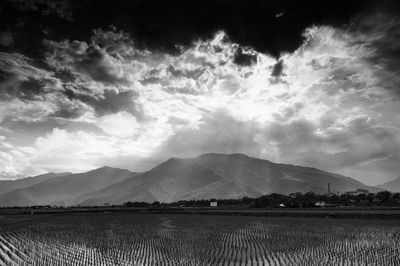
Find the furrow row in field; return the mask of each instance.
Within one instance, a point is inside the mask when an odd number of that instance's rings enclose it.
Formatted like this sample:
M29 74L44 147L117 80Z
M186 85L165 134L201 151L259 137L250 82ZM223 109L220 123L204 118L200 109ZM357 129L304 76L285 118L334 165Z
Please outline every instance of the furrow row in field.
M2 230L0 234L0 264L37 265L203 265L400 265L400 247L399 226L388 223L367 223L359 224L326 222L322 227L318 220L309 219L297 220L304 223L296 223L289 219L243 218L211 217L197 217L193 219L187 216L167 216L138 215L114 218L109 216L98 216L103 219L96 219L97 216L78 216L26 224L22 227L17 224Z

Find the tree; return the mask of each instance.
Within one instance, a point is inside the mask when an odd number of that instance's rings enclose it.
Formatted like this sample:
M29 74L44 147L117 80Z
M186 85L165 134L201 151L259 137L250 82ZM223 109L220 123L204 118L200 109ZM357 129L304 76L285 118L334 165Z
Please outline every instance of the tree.
M155 201L150 205L153 207L160 207L161 203L159 201Z
M376 194L376 198L378 199L382 202L390 202L391 196L392 195L391 192L387 191L381 191Z

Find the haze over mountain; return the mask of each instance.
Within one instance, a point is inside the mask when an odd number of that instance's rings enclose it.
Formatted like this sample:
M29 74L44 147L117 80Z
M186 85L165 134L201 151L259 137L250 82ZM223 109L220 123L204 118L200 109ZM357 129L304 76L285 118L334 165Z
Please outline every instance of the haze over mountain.
M395 179L391 181L387 182L384 183L378 186L379 187L389 191L396 192L400 192L400 176Z
M37 184L54 177L59 177L64 176L72 174L67 172L65 173L48 173L36 176L23 178L22 179L8 180L0 180L0 194L3 194L17 189L29 187L33 185Z
M338 191L343 192L360 188L364 188L377 192L377 188L367 186L351 178L323 171L313 168L273 163L269 161L249 157L242 154L234 154L228 155L211 153L202 155L196 158L190 158L184 159L172 158L149 171L89 194L83 196L79 199L85 199L81 204L86 205L99 205L105 203L114 204L129 201L146 201L151 202L156 200L164 202L169 202L186 199L235 198L246 196L255 197L270 193L279 193L288 194L294 192L304 192L313 191L317 193L327 193L327 183L331 183L332 192Z
M0 195L0 206L19 206L52 204L61 205L87 205L120 204L128 201L165 202L170 202L187 199L238 198L245 196L254 197L272 193L289 194L295 192L305 193L310 191L323 194L327 192L327 184L330 183L331 192L344 192L362 188L377 192L379 188L367 186L351 178L313 168L275 163L265 160L254 158L241 154L225 154L207 153L194 158L172 158L143 173L135 173L127 170L108 167L101 168L84 173L65 175L47 179L41 182L37 182L31 186L19 189ZM44 177L36 177L36 180Z
M60 205L68 205L72 203L70 200L80 196L82 194L98 190L125 179L136 174L127 170L108 167L103 167L101 168L84 173L64 175L58 176L60 177L49 178L41 182L36 183L31 186L14 190L14 191L0 195L0 206L16 206L39 205L55 204Z

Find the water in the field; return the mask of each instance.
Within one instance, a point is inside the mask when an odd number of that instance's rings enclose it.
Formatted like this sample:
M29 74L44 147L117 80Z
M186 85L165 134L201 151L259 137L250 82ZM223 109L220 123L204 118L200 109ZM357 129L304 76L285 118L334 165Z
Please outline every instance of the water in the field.
M134 215L87 214L81 215L43 216L23 219L19 218L15 223L0 223L0 265L217 265L400 265L400 228L397 221L321 219L301 218L283 218L177 215Z

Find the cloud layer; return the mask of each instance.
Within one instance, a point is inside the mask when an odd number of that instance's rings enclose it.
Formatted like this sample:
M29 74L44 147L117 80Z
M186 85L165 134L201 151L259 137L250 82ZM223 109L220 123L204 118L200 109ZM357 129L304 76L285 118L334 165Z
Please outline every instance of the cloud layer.
M322 26L311 26L302 31L300 44L277 59L253 45L247 47L228 31L220 31L207 38L202 38L178 48L178 54L141 46L142 40L117 27L95 30L87 40L69 38L63 40L43 39L43 60L18 52L0 51L0 175L7 177L41 173L47 171L83 171L107 164L139 171L145 170L170 156L196 156L205 152L244 153L278 162L312 166L352 176L368 184L377 184L393 178L399 174L400 144L399 92L398 47L396 40L400 31L400 23L397 17L383 16L378 12L373 15L378 24L372 26L368 21L369 17L359 17L346 27Z
M11 38L19 50L32 55L40 46L43 38L62 40L67 36L73 39L86 40L93 29L100 28L104 29L112 25L118 28L122 28L136 39L136 47L172 53L179 53L179 47L189 47L194 40L211 38L216 31L224 31L229 35L232 41L242 46L250 46L259 52L267 53L278 58L283 52L293 52L305 41L302 35L305 29L314 25L329 25L337 27L346 24L356 15L365 11L376 9L376 1L364 0L356 0L350 1L340 0L323 2L316 0L310 0L305 3L290 0L270 1L248 0L206 0L189 3L184 0L173 0L167 1L149 0L145 1L137 0L122 1L95 0L54 0L50 2L43 0L3 0L1 6L0 32L3 32L2 42L5 47ZM239 51L237 62L242 62L243 57ZM391 1L385 1L385 6Z

